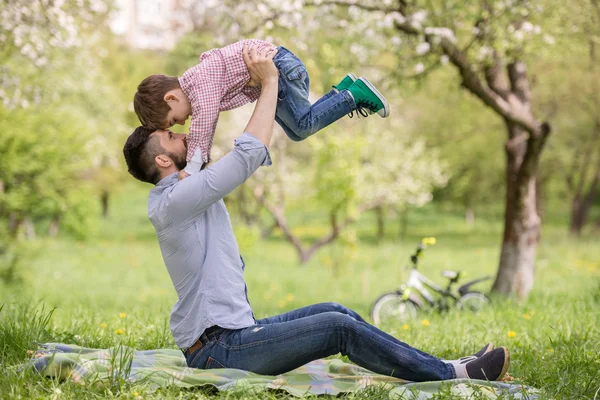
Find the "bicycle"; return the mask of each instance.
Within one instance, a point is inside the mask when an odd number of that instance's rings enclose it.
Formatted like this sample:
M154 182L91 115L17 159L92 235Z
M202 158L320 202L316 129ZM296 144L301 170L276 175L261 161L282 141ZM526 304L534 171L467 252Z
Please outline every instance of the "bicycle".
M419 259L427 246L436 244L436 238L423 238L417 247L415 254L411 255L412 268L408 281L395 291L383 294L375 301L371 309L371 317L377 327L382 321L391 319L404 320L416 317L420 310L435 309L441 312L449 310L452 305L464 309L476 312L491 304L491 300L484 294L478 291L471 291L471 286L492 278L488 276L470 281L459 287L457 293L452 290L452 286L458 282L461 276L461 271L442 270L441 275L449 280L448 285L444 288L436 284L421 273L417 271ZM428 288L438 295L434 296L429 292Z

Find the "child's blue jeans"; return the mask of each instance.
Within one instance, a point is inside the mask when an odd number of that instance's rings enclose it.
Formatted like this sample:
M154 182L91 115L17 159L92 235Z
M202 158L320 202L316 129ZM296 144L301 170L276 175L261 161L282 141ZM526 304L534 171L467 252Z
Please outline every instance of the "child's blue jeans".
M266 375L276 375L284 373L317 359L341 353L357 364L376 373L416 381L455 379L456 375L454 367L433 356L416 349L369 324L355 312L337 303L320 303L256 321L256 325L236 330L218 329L202 338L204 345L197 350L185 355L188 367L204 369L219 368L236 368Z
M351 94L346 90L339 92L333 89L313 104L308 100L309 90L309 78L304 64L295 55L285 48L280 46L273 60L280 73L278 101L275 119L292 141L301 141L348 114L356 109L356 104Z

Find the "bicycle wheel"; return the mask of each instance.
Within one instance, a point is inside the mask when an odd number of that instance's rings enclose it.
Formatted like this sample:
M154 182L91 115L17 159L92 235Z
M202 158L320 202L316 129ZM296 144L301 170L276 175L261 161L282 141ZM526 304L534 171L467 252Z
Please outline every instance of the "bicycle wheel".
M404 299L403 296L397 293L386 293L379 297L372 306L371 312L371 316L376 326L380 326L382 322L394 320L397 321L404 321L417 316L420 307L412 299Z
M478 312L491 305L491 300L483 293L473 291L475 292L469 292L460 297L457 303L458 309L465 310L474 312Z

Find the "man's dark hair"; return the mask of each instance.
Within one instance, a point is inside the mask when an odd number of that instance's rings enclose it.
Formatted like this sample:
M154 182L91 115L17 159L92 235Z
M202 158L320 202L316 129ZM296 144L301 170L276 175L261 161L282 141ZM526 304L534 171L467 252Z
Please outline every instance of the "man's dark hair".
M167 115L171 108L164 99L165 94L171 90L181 88L177 77L161 75L156 75L152 75L146 78L140 83L134 96L134 109L142 125L154 130L159 129L165 129L167 122Z
M124 146L123 151L129 173L135 178L144 182L155 184L160 180L160 172L155 162L155 157L161 154L166 154L165 149L161 146L159 136L156 135L152 136L153 130L140 126L129 136Z

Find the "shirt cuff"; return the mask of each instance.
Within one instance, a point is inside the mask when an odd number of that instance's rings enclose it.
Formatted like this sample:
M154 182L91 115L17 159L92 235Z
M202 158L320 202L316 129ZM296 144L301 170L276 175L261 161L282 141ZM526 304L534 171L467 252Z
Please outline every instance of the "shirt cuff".
M248 132L244 132L243 134L234 141L235 146L240 148L246 151L256 149L264 149L265 153L265 158L261 165L262 166L271 166L272 164L270 153L266 145L254 136Z
M190 175L191 175L200 171L202 167L203 163L199 163L195 162L192 160L190 160L187 164L184 170L184 171Z

